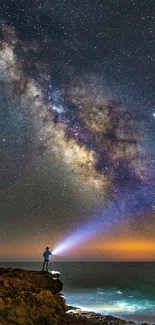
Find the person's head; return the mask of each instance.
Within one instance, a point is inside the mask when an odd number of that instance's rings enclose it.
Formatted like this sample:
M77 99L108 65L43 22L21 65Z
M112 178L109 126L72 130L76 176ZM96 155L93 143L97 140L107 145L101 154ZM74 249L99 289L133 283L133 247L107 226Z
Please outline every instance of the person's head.
M49 247L46 247L46 250L49 250Z

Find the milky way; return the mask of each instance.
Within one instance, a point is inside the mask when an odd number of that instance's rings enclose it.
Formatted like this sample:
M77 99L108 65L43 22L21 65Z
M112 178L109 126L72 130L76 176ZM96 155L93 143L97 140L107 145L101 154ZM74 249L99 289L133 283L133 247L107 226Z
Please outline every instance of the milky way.
M110 191L110 195L116 190L129 190L133 191L151 182L152 171L147 154L141 144L139 132L139 121L126 108L125 103L109 100L105 100L101 95L96 97L96 85L90 85L89 80L74 78L74 82L61 89L57 89L52 86L52 79L48 77L48 72L44 66L44 71L40 70L39 65L35 73L35 81L27 75L13 53L13 49L4 43L1 53L1 59L9 75L7 77L13 88L12 91L16 95L21 97L22 106L26 100L27 111L30 116L37 118L38 123L36 132L38 149L42 155L48 155L50 160L50 153L54 152L59 160L63 160L70 168L73 173L77 173L81 180L94 188L106 193ZM15 39L14 42L18 42L13 30L6 27L6 37L13 34ZM37 84L37 79L41 79L42 86ZM26 48L31 48L31 42Z
M116 206L121 215L137 219L137 215L154 211L154 187L155 183L154 172L154 155L149 151L151 139L146 134L145 118L144 109L140 115L141 104L135 100L135 108L130 105L127 97L122 94L119 99L116 88L115 94L100 81L99 77L88 69L81 67L70 59L72 51L66 41L65 34L68 27L61 22L57 24L57 18L53 18L52 24L49 23L51 16L47 14L48 2L41 4L38 0L36 7L30 6L32 11L30 16L29 6L23 3L19 9L17 3L12 1L12 6L6 3L1 14L2 22L1 26L2 36L0 51L0 66L1 72L0 85L5 97L10 104L12 115L11 121L15 120L16 134L18 138L19 147L23 152L18 173L22 174L25 164L31 165L39 174L40 166L47 163L52 169L54 163L62 165L73 184L78 187L78 184L91 194L101 198L101 210L105 203L115 202ZM17 173L16 158L12 150L11 156L13 160L7 163ZM28 148L27 157L21 148ZM3 134L3 147L7 139ZM4 188L9 182L8 177L6 183L4 178ZM13 10L12 19L9 14ZM23 16L24 24L20 23ZM65 59L68 50L68 60ZM27 12L29 19L25 18ZM43 16L46 12L46 20ZM43 177L41 171L39 177Z

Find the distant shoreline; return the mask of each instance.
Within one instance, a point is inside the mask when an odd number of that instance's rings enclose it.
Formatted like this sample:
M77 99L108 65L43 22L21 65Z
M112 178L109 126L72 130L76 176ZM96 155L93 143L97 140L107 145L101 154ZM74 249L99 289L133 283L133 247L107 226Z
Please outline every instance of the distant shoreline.
M146 318L140 315L120 315L120 317L117 315L103 313L92 311L94 310L87 310L86 308L82 309L81 307L69 306L68 305L69 309L67 313L68 313L72 315L76 315L85 316L90 319L90 315L93 320L93 318L95 319L101 317L99 318L103 318L103 320L107 317L108 319L108 317L113 319L114 322L114 324L116 319L120 321L120 325L123 324L137 324L135 325L143 324L147 325L146 324L150 325L155 324L155 317L154 320L150 317L147 316Z

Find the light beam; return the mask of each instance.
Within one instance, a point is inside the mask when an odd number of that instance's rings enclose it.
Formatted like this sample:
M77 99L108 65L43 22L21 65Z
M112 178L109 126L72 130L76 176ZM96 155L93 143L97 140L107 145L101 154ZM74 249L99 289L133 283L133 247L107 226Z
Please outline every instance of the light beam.
M62 255L69 250L71 250L76 247L80 244L85 242L91 238L102 233L107 231L118 219L120 217L120 213L116 207L117 206L113 203L99 215L92 220L91 220L75 231L67 238L63 241L59 245L55 247L52 253L54 255Z
M134 191L125 193L125 191L120 194L112 201L107 206L101 213L99 213L88 222L76 230L68 237L54 248L53 255L65 255L69 249L71 252L71 250L81 244L87 241L95 236L103 234L107 232L115 224L133 216L138 216L139 212L139 204L141 207L143 212L147 212L153 204L154 200L154 192L150 190L149 192L144 185Z

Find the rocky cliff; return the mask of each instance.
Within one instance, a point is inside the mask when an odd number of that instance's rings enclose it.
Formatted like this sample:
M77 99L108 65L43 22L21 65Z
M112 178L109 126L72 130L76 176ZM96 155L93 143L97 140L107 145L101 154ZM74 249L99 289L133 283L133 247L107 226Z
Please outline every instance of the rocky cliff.
M59 293L63 287L62 282L58 279L54 279L50 273L46 272L33 271L29 271L18 269L11 269L0 268L0 325L16 325L20 324L29 325L57 325L64 315L66 310L65 302L63 296Z

